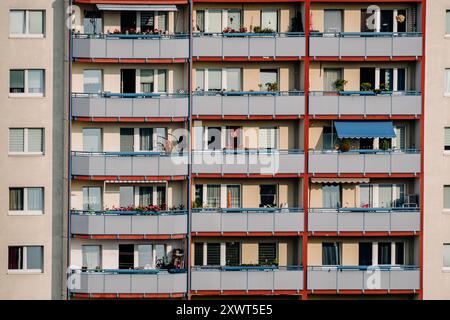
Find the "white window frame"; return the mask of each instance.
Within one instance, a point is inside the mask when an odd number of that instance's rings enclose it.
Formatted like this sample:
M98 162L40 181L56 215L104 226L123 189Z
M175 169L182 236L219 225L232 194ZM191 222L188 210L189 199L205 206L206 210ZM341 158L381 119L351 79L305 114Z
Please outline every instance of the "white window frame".
M398 88L398 70L400 69L404 69L405 71L405 91L409 90L408 75L408 68L397 68L399 67L391 68L381 68L377 67L376 69L375 67L375 89L379 89L380 88L381 70L382 69L393 69L393 93L397 92Z
M445 91L446 90L445 86L446 87L447 82L450 82L450 68L445 68L444 70L444 97L450 97L450 90L449 92ZM450 33L448 36L450 40Z
M136 30L138 33L141 32L142 25L141 24L141 11L137 11L136 14ZM159 17L158 19L160 12L158 11L153 11L154 13L154 23L155 29L158 29L158 31L161 31L157 28L159 23ZM169 29L169 20L170 22L169 12L167 12L167 18L166 23L167 23L167 27L165 31L168 31ZM167 11L161 11L162 14L165 14L166 12Z
M27 98L31 97L36 98L41 98L45 96L46 88L46 74L45 69L10 69L10 71L23 71L24 73L24 93L13 93L9 92L9 97L14 98ZM42 71L43 75L43 92L41 93L32 93L28 92L29 90L29 79L28 75L29 71ZM11 85L11 83L9 83L9 88Z
M24 151L22 152L10 152L9 149L9 137L8 140L8 155L14 156L21 155L44 155L45 153L45 128L8 128L11 129L20 129L24 130ZM29 148L28 141L28 130L31 129L41 129L42 133L42 137L43 145L42 149L44 149L40 152L29 152L28 149ZM9 130L8 133L9 135Z
M392 189L392 191L391 189L392 195L393 202L396 197L397 191L398 190L402 190L400 189L401 187L399 186L403 186L405 195L406 197L407 187L405 183L396 183L388 184L390 183L383 184L385 183L377 184L373 184L368 183L362 185L372 186L371 191L372 189L372 197L373 207L375 208L379 208L380 203L379 202L379 189L380 185L390 185ZM360 189L358 185L358 202L360 202Z
M141 90L141 78L140 73L141 75L141 70L153 70L153 80L154 82L153 93L168 93L168 73L169 75L168 69L159 69L160 68L152 69L146 68L144 69L137 69L136 72L136 93L143 93ZM158 79L158 72L159 70L163 70L165 72L165 76L166 84L165 82L166 91L164 92L159 92L158 89L159 80Z
M164 243L158 243L152 242L150 243L143 243L135 244L134 247L134 266L135 268L139 268L139 253L138 246L141 245L151 245L152 247L152 264L150 269L152 269L156 268L156 246L159 245L163 245L164 247L165 256L169 256L171 251L172 251L172 244Z
M24 210L9 210L9 207L8 210L8 215L15 216L13 215L20 216L26 216L43 215L45 210L45 188L43 187L37 186L39 187L10 187L8 190L12 188L19 189L23 189L23 206ZM28 210L28 189L30 188L40 188L42 189L43 201L43 206L42 210ZM8 192L8 196L9 198L9 194Z
M399 265L396 260L396 243L403 243L404 247L404 254L403 258L404 262L404 265L407 265L406 261L408 256L407 253L408 252L407 247L407 243L404 241L381 241L384 242L390 242L391 246L391 264L388 266L395 266L400 267L403 265ZM379 266L378 261L378 246L379 242L372 242L372 266Z
M9 269L8 267L7 273L10 274L35 273L43 274L44 270L44 246L40 245L21 245L15 246L17 245L12 245L7 247L9 251L9 247L21 247L22 249L22 261L23 269ZM42 268L40 269L27 269L27 253L28 247L39 247L43 250L41 250L42 254Z
M444 250L445 246L449 246L450 248L450 242L445 242L447 243L443 243L442 250L443 250L442 257L442 271L445 272L450 272L450 264L449 266L445 266L444 263Z
M25 33L21 34L15 34L11 33L10 26L11 25L8 25L9 31L9 38L14 39L29 38L40 39L45 38L46 32L46 10L35 9L37 10L31 9L28 10L24 9L10 9L9 12L9 23L11 19L11 12L16 11L20 11L25 12ZM30 12L41 12L43 15L43 33L41 34L31 34L29 29L30 25Z
M242 200L243 191L242 184L234 183L230 183L228 184L220 184L220 208L222 209L226 209L227 207L227 186L239 186L240 190L240 202L242 206L243 198ZM202 196L203 198L203 202L202 206L206 208L207 206L207 193L208 185L210 184L202 184L203 188L203 192ZM210 183L212 184L210 185L218 185L216 184Z
M152 186L145 186L147 188L147 187L152 188L152 205L157 205L157 187L165 187L165 197L167 201L168 202L168 186L166 185L156 185ZM135 186L134 189L134 202L135 206L139 205L140 199L140 188L144 186ZM166 206L169 207L169 203L167 203L166 202Z
M398 10L405 10L406 12L406 21L404 22L408 23L409 19L409 10L406 8L402 9L385 9L388 10L392 10L393 12L393 19L392 24L393 22L393 33L397 33L398 31L396 20L395 18L398 14ZM375 12L375 19L376 27L375 32L381 32L381 10L386 10L384 9L377 8Z
M155 146L158 138L157 133L157 129L165 129L168 135L169 135L168 128L166 127L150 127L152 128L144 127L137 127L132 129L134 129L134 142L133 149L134 147L134 152L138 153L142 153L156 151ZM153 130L152 135L152 149L149 151L145 150L141 150L140 139L140 129L151 129Z

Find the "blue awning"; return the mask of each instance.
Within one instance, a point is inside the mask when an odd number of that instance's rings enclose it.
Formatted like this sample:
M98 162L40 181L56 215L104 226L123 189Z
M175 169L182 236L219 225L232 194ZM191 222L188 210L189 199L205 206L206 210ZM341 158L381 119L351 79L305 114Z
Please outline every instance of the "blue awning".
M395 138L396 136L394 130L392 121L335 121L334 124L338 138Z

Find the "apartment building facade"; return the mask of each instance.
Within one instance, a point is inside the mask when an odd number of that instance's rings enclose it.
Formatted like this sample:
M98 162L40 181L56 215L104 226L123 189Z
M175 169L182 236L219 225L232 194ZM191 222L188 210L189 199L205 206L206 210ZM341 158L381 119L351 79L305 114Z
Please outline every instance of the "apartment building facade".
M65 294L63 281L65 274L63 235L63 221L67 210L64 206L63 193L67 175L63 175L64 152L64 125L63 118L65 107L64 80L64 27L64 8L63 1L53 1L39 0L33 1L15 0L0 2L0 23L2 27L0 42L2 53L0 58L1 74L0 86L1 90L0 104L4 113L0 121L1 152L0 163L2 174L0 185L1 189L0 242L0 299L60 299Z
M372 297L417 299L423 296L422 230L423 208L423 94L425 1L245 1L151 1L78 0L71 40L71 84L69 264L81 268L74 272L79 283L68 291L69 298L188 298L262 296L302 299Z

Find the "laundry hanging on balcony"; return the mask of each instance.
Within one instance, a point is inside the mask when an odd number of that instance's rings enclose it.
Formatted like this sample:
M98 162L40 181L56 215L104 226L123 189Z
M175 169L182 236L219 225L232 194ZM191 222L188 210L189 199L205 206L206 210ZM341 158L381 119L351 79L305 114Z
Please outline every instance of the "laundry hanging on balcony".
M396 136L393 125L392 121L335 121L334 124L338 138L354 138L356 139L361 138L395 138Z

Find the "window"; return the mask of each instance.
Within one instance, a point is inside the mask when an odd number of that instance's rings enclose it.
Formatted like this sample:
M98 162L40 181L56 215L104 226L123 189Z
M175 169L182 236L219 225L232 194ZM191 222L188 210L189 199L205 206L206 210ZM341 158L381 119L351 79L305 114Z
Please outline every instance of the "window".
M343 78L342 77L343 71L339 68L324 68L324 77L323 75L324 83L324 91L336 91L336 81Z
M153 31L155 28L155 12L153 11L149 11L147 12L140 12L140 20L141 32L153 32Z
M258 261L260 265L274 265L276 264L277 256L277 247L276 243L259 243L258 248Z
M369 208L373 207L373 186L371 185L361 185L359 186L360 190L360 207L363 208Z
M139 129L140 141L140 146L139 150L142 151L149 151L153 150L153 129L151 128L141 128Z
M341 194L340 185L335 184L337 185L323 185L322 189L323 207L326 208L339 208L341 205Z
M13 96L19 96L23 95L30 96L36 96L40 97L44 95L44 70L10 70L10 93Z
M327 33L339 33L343 31L342 28L342 10L324 10L324 32Z
M448 242L447 244L443 244L443 267L446 268L450 268L450 245Z
M139 205L142 206L149 206L153 205L162 206L166 204L166 188L163 186L153 186L149 187L139 187Z
M203 10L196 10L196 31L199 32L205 32L205 11Z
M230 242L226 243L226 265L229 266L239 266L240 264L240 243L238 242Z
M450 151L450 127L446 127L445 129L444 136L444 150L446 151Z
M88 152L102 152L102 129L96 128L83 128L83 151Z
M379 207L384 208L391 208L393 203L393 197L392 190L393 186L391 185L379 185Z
M120 207L125 207L134 206L134 187L132 186L120 186L119 189L119 195L120 193L119 199L119 203Z
M44 33L45 25L45 11L33 10L10 10L10 36L15 37L43 37Z
M203 264L204 252L203 247L204 249L204 243L195 243L194 246L194 265L197 266L202 266Z
M229 91L240 91L242 90L241 69L239 68L227 68L226 71L227 82L226 89Z
M102 70L84 70L83 74L84 92L85 93L93 94L102 92L103 90L102 77L103 79Z
M227 126L226 129L226 148L231 150L242 149L243 147L243 129L242 127L232 126Z
M241 26L241 12L238 10L228 10L227 15L227 27L233 29L231 30L239 31L239 30Z
M220 208L221 206L221 186L219 185L207 185L207 204L208 208Z
M450 68L446 69L445 70L445 80L444 91L445 95L450 96Z
M207 32L212 33L222 33L222 11L220 10L209 10L208 13L208 28Z
M205 69L196 69L196 90L203 91L205 90Z
M340 265L341 261L340 260L340 244L336 242L331 242L333 243L322 243L322 265L325 266L331 266Z
M100 211L103 209L102 204L102 191L101 187L83 187L83 210L86 211Z
M450 185L446 185L445 187L444 185L444 209L449 210L450 210Z
M275 10L263 10L261 13L261 28L264 29L269 29L274 32L278 32L278 12Z
M31 187L27 188L9 188L9 211L16 212L22 212L20 211L31 212L42 213L44 209L44 189L41 187Z
M261 69L260 72L260 83L262 87L261 87L263 91L267 91L271 88L272 91L277 91L279 90L274 90L276 86L277 88L278 86L278 70L276 69Z
M97 245L82 245L82 268L84 269L93 270L97 270L102 268L101 255L101 246Z
M132 244L119 244L119 269L134 269L134 245Z
M276 207L277 205L277 186L275 185L260 185L260 207Z
M8 249L8 270L19 270L37 272L43 272L43 246L9 246Z
M208 72L208 91L221 91L222 89L222 70L220 69L209 69Z
M277 129L278 128L275 127L271 128L259 128L258 139L258 145L259 149L276 149L277 147Z
M142 69L140 72L140 89L142 93L155 93L159 92L162 93L166 92L166 70L162 70Z
M152 245L137 245L138 255L138 267L146 269L148 269L152 268L153 264L153 250Z
M372 261L372 248L373 246L371 242L361 242L363 243L359 243L359 266L369 266L373 264Z
M449 35L450 35L450 10L447 10L446 13L446 34Z
M120 128L120 152L134 152L134 128Z
M216 265L220 265L220 247L221 247L220 243L207 243L207 265L212 266Z
M396 242L395 245L395 264L398 265L404 265L405 263L405 244L402 242Z
M378 264L381 265L390 265L391 263L391 252L392 248L391 243L387 242L388 243L378 243Z
M241 207L240 190L240 185L228 185L226 186L227 190L227 208L239 208Z
M100 11L87 11L85 14L83 22L84 28L84 34L92 35L97 34L102 34L103 30L102 15Z
M9 128L9 154L18 154L22 153L33 154L43 154L44 150L44 129L38 128Z
M207 144L207 149L210 150L220 150L222 147L222 131L221 127L207 127L207 139L208 137Z
M393 146L395 149L399 149L402 150L406 149L406 127L404 126L395 126L394 131L395 129L396 138L393 139Z

